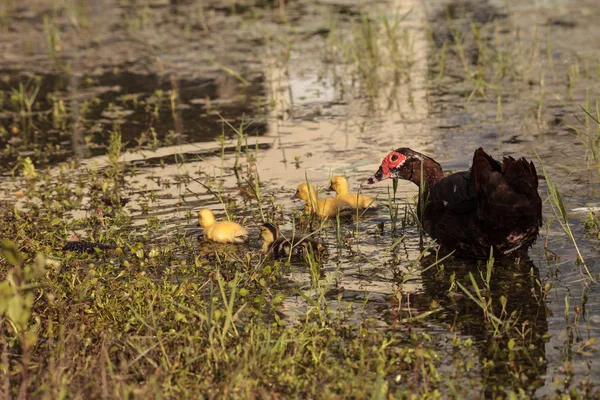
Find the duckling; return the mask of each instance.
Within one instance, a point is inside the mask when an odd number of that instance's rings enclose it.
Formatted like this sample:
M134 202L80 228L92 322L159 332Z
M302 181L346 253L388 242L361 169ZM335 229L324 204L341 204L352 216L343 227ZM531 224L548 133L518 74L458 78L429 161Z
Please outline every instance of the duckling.
M300 199L306 202L305 210L315 214L321 218L326 218L335 217L339 211L346 211L352 207L343 199L337 198L318 199L316 190L315 190L314 186L307 184L301 184L297 186L296 194L291 197L293 199Z
M300 238L294 237L290 239L279 235L278 229L275 225L268 223L264 223L261 227L261 236L264 241L261 252L265 254L272 253L273 257L276 258L289 257L294 250L297 254L307 254L312 250L317 257L319 257L326 251L326 247L321 243L316 240L309 238Z
M248 237L248 232L244 227L237 223L230 221L225 221L215 222L215 217L211 210L207 209L203 209L198 212L198 218L199 224L203 227L205 238L212 241L224 243L243 243Z
M347 181L345 177L341 176L335 176L331 178L331 184L329 189L335 191L337 199L341 199L347 202L352 208L357 209L362 209L370 207L377 207L377 202L372 197L365 195L354 193L349 192L349 186Z

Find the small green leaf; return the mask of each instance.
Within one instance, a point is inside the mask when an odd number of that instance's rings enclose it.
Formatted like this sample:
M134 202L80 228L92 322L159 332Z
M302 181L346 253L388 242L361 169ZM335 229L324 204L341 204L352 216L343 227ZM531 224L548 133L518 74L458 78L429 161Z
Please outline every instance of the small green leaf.
M29 157L27 157L23 162L23 174L26 179L31 180L29 179L34 179L37 177L37 173L36 173L34 164L33 163Z
M29 317L29 311L26 306L25 301L23 297L19 295L15 295L7 302L8 308L7 306L6 314L11 321L20 328L24 325Z
M26 347L31 347L35 345L38 339L38 336L36 332L34 331L28 331L25 336L25 340L24 342Z
M6 312L8 307L8 303L10 299L13 295L14 294L13 290L8 281L5 281L0 284L0 314L2 314Z
M285 298L285 297L282 293L278 293L280 294L275 295L272 301L272 304L275 305L281 305L283 302Z
M177 312L175 315L175 319L180 322L185 322L187 323L188 321L185 315L186 314L180 313L182 312Z
M515 343L514 339L510 339L508 343L508 348L509 350L513 350L513 349L515 345Z
M500 298L499 299L501 304L503 308L505 308L507 303L507 298L504 296L500 296Z
M10 264L14 266L18 266L22 264L23 258L21 254L16 247L9 239L4 239L0 241L2 249L2 254Z

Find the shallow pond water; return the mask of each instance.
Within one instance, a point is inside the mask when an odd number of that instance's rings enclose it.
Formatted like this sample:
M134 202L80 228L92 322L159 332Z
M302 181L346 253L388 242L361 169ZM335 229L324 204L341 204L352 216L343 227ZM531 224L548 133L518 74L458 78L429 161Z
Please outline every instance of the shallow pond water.
M599 205L598 125L595 121L600 64L598 43L590 43L600 17L593 2L539 2L529 5L500 2L390 2L391 16L377 4L366 5L369 14L343 1L288 4L287 19L249 26L274 9L261 4L229 6L208 2L201 16L198 2L145 2L138 7L109 2L111 7L92 6L47 20L48 4L16 7L0 41L0 117L4 197L13 202L18 183L10 179L10 171L29 156L38 168L48 167L58 174L57 162L78 158L76 172L84 181L91 172L115 167L107 151L111 131L119 131L125 148L118 162L127 172L119 195L131 199L124 209L141 232L152 218L158 221L151 238L159 244L184 234L198 253L212 245L195 240L201 232L194 215L198 208L211 207L222 218L224 203L253 233L249 245L259 247L258 229L265 215L287 233L301 223L301 205L288 199L306 179L324 189L332 175L345 175L354 189L376 170L382 157L391 149L407 146L432 156L447 170L467 170L475 147L482 146L494 156L524 156L545 168L562 195L573 236L591 277L600 279L599 229L586 229L587 207ZM540 181L545 224L527 259L516 265L497 263L484 297L494 302L493 310L510 322L495 330L477 304L456 282L473 291L468 273L482 279L486 266L454 259L438 261L433 250L422 252L420 235L411 213L417 188L401 181L394 196L386 183L364 190L388 205L354 218L319 226L319 235L331 251L319 274L330 308L351 308L349 319L386 331L404 333L416 330L435 338L442 372L456 350L454 340L472 340L473 346L461 350L472 365L471 374L460 381L476 393L489 395L522 387L530 394L549 396L600 384L599 357L593 341L600 333L600 297L562 226L556 206L548 199L548 182ZM287 267L281 316L291 324L309 305L294 289L314 297L314 274L301 262ZM83 207L69 215L75 219L95 213ZM393 227L389 213L398 207L397 226ZM31 33L24 42L15 40L22 31ZM521 347L513 349L515 336L521 336ZM255 201L257 180L262 203ZM28 31L30 22L39 30Z

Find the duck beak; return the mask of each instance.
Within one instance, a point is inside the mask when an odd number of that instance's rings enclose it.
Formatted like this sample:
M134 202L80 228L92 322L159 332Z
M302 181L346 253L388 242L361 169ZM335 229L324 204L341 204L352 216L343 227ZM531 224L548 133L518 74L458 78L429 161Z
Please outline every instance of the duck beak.
M291 200L294 200L298 199L298 198L297 194L295 194L290 197Z
M368 185L371 185L378 182L386 179L391 178L391 174L389 170L387 174L384 174L382 166L380 166L378 170L374 175L363 182L360 186L362 188Z

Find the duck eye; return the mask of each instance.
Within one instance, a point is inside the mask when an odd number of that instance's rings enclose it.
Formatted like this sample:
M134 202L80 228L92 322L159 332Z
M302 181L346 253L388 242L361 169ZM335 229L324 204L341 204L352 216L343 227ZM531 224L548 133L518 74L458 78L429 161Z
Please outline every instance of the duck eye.
M398 160L398 155L395 154L391 156L391 161L394 162Z

